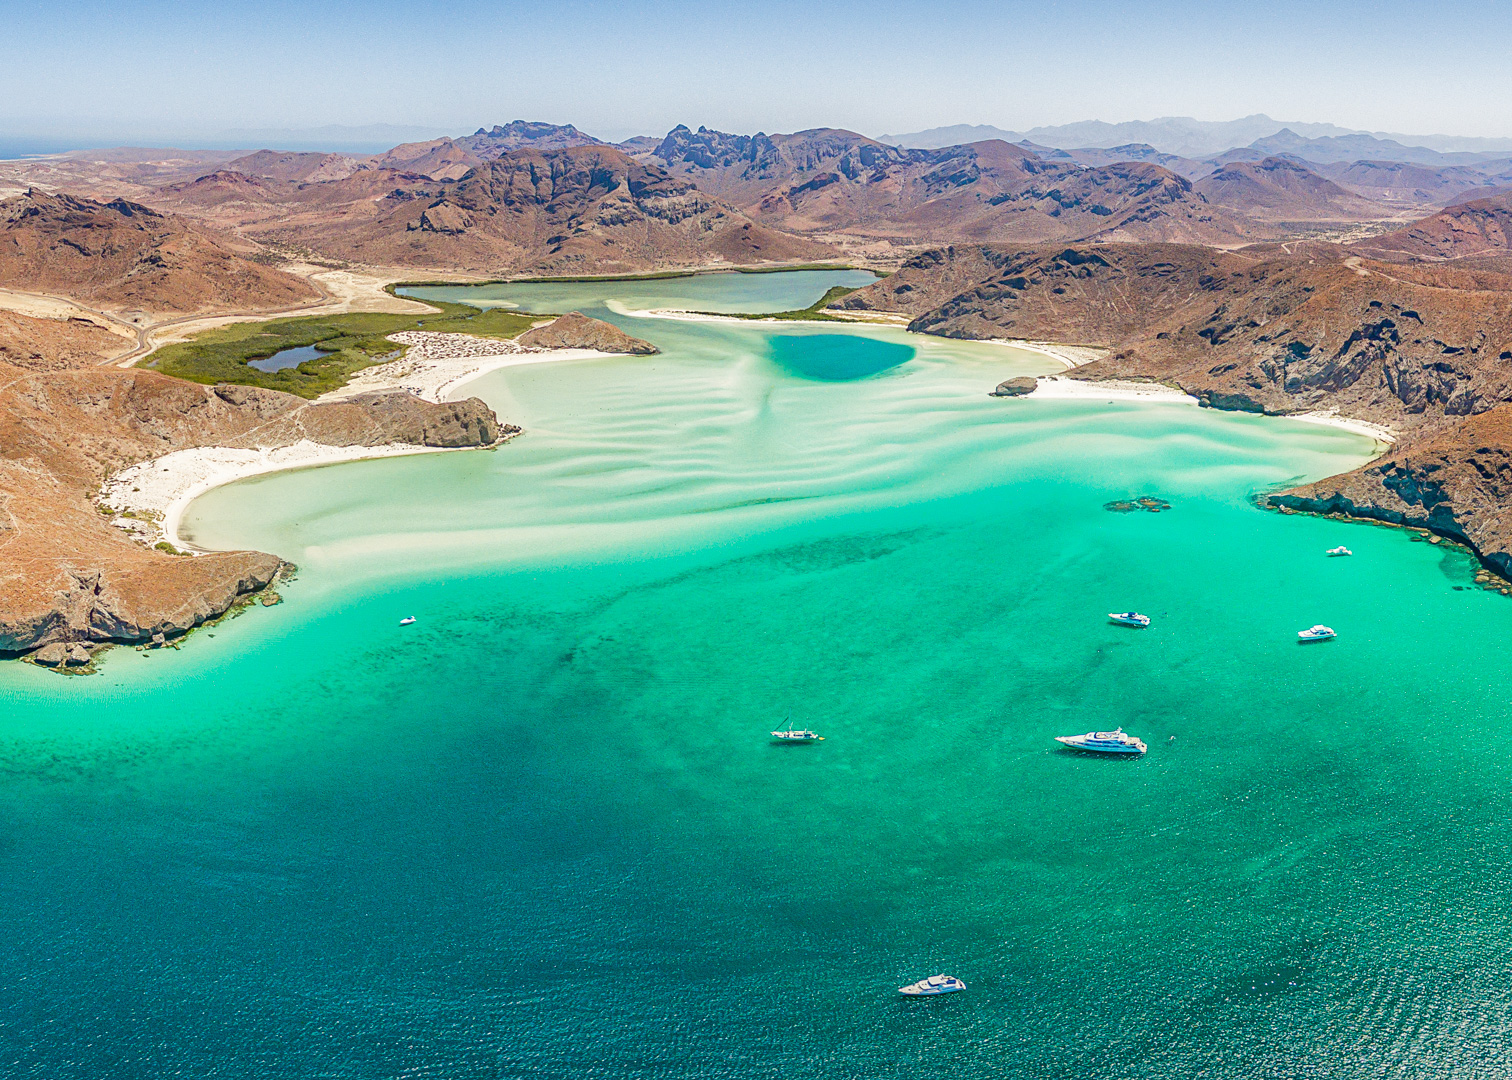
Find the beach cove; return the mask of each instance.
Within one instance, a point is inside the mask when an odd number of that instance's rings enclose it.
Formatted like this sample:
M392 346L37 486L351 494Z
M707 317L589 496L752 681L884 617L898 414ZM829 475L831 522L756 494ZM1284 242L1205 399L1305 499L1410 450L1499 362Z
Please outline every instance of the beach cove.
M479 396L525 432L498 450L406 456L258 476L199 496L178 527L197 546L269 550L301 566L281 605L226 621L172 653L108 653L97 676L68 680L15 663L0 669L0 810L6 829L0 872L0 984L9 988L0 1051L24 1075L572 1075L684 1077L1121 1075L1132 1077L1389 1074L1407 1060L1465 1069L1500 1052L1509 1000L1501 967L1512 923L1494 899L1512 875L1498 825L1512 801L1512 759L1493 744L1508 697L1495 678L1512 604L1471 587L1474 561L1389 530L1257 510L1255 494L1355 467L1378 450L1374 438L1331 426L1209 410L1152 395L988 397L1002 379L1064 371L1056 358L999 344L929 339L888 326L699 322L628 315L668 308L754 312L805 307L844 271L627 282L435 288L436 296L601 317L663 349L657 357L583 357L482 371L447 393ZM1137 761L1080 760L1051 738L1119 724L1151 745ZM899 1001L895 987L943 969L972 986L947 1000ZM827 736L814 746L773 746L766 734L788 717ZM1113 514L1103 504L1148 493L1172 503L1170 512ZM1107 625L1105 613L1135 608L1155 618L1144 632ZM1294 632L1324 620L1339 640L1299 649Z

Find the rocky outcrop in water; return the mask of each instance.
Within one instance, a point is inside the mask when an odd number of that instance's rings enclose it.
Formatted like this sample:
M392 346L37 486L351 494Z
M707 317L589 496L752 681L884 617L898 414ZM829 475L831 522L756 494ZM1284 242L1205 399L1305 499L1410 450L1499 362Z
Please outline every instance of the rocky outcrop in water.
M518 337L518 342L525 347L548 349L588 349L600 352L637 355L651 355L660 352L653 344L629 335L611 324L574 312L561 316L549 324L531 329Z
M1023 396L1033 393L1039 383L1035 377L1016 377L1002 382L991 392L991 396L1002 397L1010 397Z

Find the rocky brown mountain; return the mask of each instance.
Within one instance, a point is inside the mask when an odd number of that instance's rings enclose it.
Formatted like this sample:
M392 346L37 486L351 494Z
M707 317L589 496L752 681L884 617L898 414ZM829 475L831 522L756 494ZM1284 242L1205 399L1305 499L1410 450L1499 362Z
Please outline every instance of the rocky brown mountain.
M1268 157L1258 162L1244 162L1225 165L1195 183L1194 189L1211 205L1225 208L1258 220L1279 223L1352 222L1378 220L1390 213L1386 208L1321 176L1300 163L1279 157Z
M341 179L368 165L364 158L334 153L260 151L234 159L223 166L225 170L255 177L302 182L318 182Z
M399 146L370 160L371 168L398 170L437 180L457 180L473 168L517 149L556 150L584 146L603 146L607 144L583 133L573 126L515 120L507 125L496 125L491 129L480 128L473 135L458 139L445 138Z
M1484 197L1496 183L1486 172L1467 166L1435 166L1389 161L1356 161L1340 163L1313 165L1313 170L1347 189L1374 201L1420 207L1449 204L1464 197ZM1472 195L1479 190L1484 191L1482 196Z
M222 172L164 191L165 200L257 237L299 244L327 255L371 263L489 272L619 273L674 266L771 262L833 258L833 248L768 228L657 166L643 164L608 146L585 146L551 151L520 149L470 169L457 181L439 181L389 170L365 170L338 181L308 185L250 178Z
M180 219L123 199L103 203L35 190L0 202L0 285L24 290L62 294L98 305L155 312L287 308L318 299L318 293L303 280L249 259Z
M1512 195L1502 195L1453 205L1429 217L1397 231L1358 242L1353 246L1359 251L1383 258L1447 260L1507 255L1512 248Z
M926 151L891 146L839 129L816 129L788 135L735 136L700 128L697 133L679 126L649 156L762 221L801 233L842 233L917 242L964 240L1032 243L1063 239L1164 240L1232 244L1272 236L1274 232L1226 209L1210 205L1185 178L1150 162L1119 162L1089 169L1071 159L1048 161L1023 147L996 140Z

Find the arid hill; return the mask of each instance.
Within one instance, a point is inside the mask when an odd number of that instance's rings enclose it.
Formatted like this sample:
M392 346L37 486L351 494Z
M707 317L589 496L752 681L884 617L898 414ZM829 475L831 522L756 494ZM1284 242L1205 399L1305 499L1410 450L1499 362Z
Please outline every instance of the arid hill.
M1268 157L1259 162L1227 164L1195 183L1194 190L1209 203L1260 220L1277 223L1348 222L1378 220L1390 213L1386 208L1340 186L1299 163L1278 157Z
M1360 252L1391 259L1422 259L1445 260L1507 255L1512 249L1512 196L1504 195L1454 205L1403 229L1356 243L1353 247Z
M554 151L516 150L473 168L456 181L440 181L384 170L365 170L340 181L300 185L221 173L164 191L164 201L203 213L248 235L300 244L328 255L373 263L499 273L534 269L562 273L614 273L670 266L772 262L835 257L833 248L758 225L732 207L659 168L642 164L611 147L587 146Z
M955 337L1011 337L1099 344L1115 349L1112 357L1079 370L1077 378L1132 376L1169 382L1215 406L1284 414L1329 408L1407 429L1434 429L1512 399L1512 276L1501 276L1501 290L1487 289L1494 272L1473 275L1421 266L1409 281L1393 266L1366 261L1317 243L1292 256L1279 249L1231 252L1186 245L1095 245L1031 249L961 245L909 261L898 273L837 302L841 308L903 311L915 316L910 328Z
M303 182L317 182L342 179L367 166L366 159L342 154L324 153L277 152L269 150L260 150L255 153L236 158L224 165L225 170L256 177Z
M1488 195L1495 181L1485 173L1468 166L1436 166L1386 161L1356 161L1312 166L1314 171L1343 187L1373 201L1419 207L1446 205L1478 190Z
M515 120L507 125L496 125L491 129L480 128L471 136L458 139L443 138L426 142L401 145L370 160L371 167L398 170L438 180L457 180L473 168L517 149L557 150L583 146L602 146L606 144L581 132L573 126Z
M106 203L33 191L0 203L0 285L37 292L60 293L98 305L156 312L288 308L318 299L318 293L303 280L248 259L177 218L122 199Z
M841 233L916 242L963 240L1031 243L1070 239L1165 240L1235 244L1271 236L1273 232L1225 209L1209 205L1185 178L1148 162L1123 162L1088 169L1072 161L1047 161L1023 147L996 140L934 150L904 149L838 129L819 129L787 135L738 136L681 127L671 131L650 157L764 222L803 233Z

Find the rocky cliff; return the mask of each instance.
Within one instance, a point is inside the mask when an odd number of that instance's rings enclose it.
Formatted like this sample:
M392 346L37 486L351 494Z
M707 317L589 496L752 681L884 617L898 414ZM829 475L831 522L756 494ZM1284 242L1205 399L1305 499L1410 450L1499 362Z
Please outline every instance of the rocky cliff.
M306 439L334 445L377 445L396 442L442 447L488 446L510 430L478 399L435 405L404 394L369 394L339 404L314 406L292 395L242 386L205 387L144 370L93 367L30 373L0 362L0 652L27 652L52 643L131 642L180 633L224 612L238 597L267 585L282 566L278 556L254 552L227 552L187 558L147 549L113 526L92 501L105 477L128 465L194 446L279 447Z
M638 355L652 355L660 351L650 343L627 334L611 324L574 312L559 317L549 324L531 329L518 337L517 341L522 345L534 348L555 349L590 349L598 352Z
M1512 578L1512 406L1500 406L1429 438L1399 449L1360 469L1269 497L1271 505L1319 513L1336 513L1422 527L1465 541L1503 577Z

